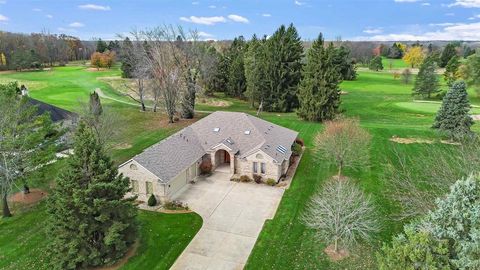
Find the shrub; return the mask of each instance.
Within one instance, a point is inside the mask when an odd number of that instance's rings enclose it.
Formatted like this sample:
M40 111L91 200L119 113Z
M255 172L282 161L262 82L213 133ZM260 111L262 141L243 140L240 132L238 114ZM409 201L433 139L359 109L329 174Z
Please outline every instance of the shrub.
M233 175L230 179L230 181L239 182L240 180L240 179L237 175Z
M299 138L296 138L295 143L298 144L303 147L305 145L303 139Z
M275 182L277 181L271 178L270 178L266 180L266 184L270 186L275 186L277 182Z
M254 179L255 183L259 184L262 183L262 176L257 174L254 174L253 177L253 181Z
M164 208L168 210L188 210L189 208L188 206L184 204L180 201L168 201L164 203Z
M298 156L302 153L302 149L303 150L301 145L297 143L294 143L292 146L292 151L294 156Z
M152 207L153 206L157 205L157 201L154 195L152 194L151 194L147 202L147 205Z
M212 170L212 165L210 160L206 161L203 161L200 166L200 168L201 174L205 175L206 174L210 174Z
M253 180L247 175L242 175L240 178L240 182L250 182Z

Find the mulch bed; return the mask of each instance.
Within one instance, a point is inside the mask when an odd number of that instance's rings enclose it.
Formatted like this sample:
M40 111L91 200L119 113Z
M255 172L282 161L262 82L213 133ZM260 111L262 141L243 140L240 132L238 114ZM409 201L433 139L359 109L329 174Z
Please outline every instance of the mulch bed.
M338 261L343 259L349 256L349 252L347 250L343 249L339 249L339 251L337 252L335 252L333 243L332 245L327 246L324 251L332 261Z
M32 189L31 188L30 193L26 194L24 194L23 190L22 192L18 192L13 194L9 197L9 201L13 203L32 204L36 203L41 200L48 195L48 193L40 189Z

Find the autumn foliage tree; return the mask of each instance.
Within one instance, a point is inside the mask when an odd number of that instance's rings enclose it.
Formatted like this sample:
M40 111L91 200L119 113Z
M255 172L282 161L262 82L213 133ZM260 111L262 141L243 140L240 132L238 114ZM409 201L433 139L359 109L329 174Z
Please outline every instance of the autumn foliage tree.
M347 167L354 169L360 168L368 163L369 159L369 148L371 137L369 133L360 127L359 120L346 118L333 121L326 122L324 131L318 134L315 138L316 151L320 158L324 159L336 165L338 169L338 177L340 177L343 169Z
M116 58L116 53L112 51L106 51L102 53L98 52L93 53L91 57L91 65L99 70L101 68L111 68L115 62Z
M418 46L414 46L409 49L408 50L403 57L403 60L413 68L418 67L420 66L425 58L425 55L423 51L422 47Z

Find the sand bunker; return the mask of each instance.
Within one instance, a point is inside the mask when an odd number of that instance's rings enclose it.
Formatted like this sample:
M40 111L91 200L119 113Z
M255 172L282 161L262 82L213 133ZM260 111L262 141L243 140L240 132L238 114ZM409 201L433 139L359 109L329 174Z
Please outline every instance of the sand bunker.
M405 138L395 137L391 137L389 140L396 143L405 144L412 144L416 143L425 144L432 144L438 142L443 144L456 145L460 145L460 143L446 140L435 141L435 140L420 138Z

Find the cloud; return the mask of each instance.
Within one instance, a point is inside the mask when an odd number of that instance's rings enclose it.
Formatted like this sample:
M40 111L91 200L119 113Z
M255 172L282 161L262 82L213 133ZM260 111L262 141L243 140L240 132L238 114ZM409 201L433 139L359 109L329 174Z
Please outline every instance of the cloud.
M35 9L31 9L36 12L40 12L43 10L39 8L33 8Z
M5 0L0 0L0 4L6 4L8 2Z
M227 16L229 19L235 22L244 23L249 23L249 20L246 18L239 15L233 14L231 14Z
M56 29L61 32L70 32L74 33L77 32L76 29L67 28L59 27Z
M457 25L457 23L452 23L446 22L448 23L430 23L429 26L450 26Z
M268 13L263 13L262 16L265 17L271 17L272 15Z
M214 5L207 6L210 8L213 9L218 8Z
M421 33L392 33L388 34L371 36L363 37L356 37L355 40L389 41L414 41L418 40L420 41L443 40L458 40L475 41L480 40L480 22L475 23L463 23L449 24L445 26L441 29L437 31L432 31Z
M85 5L81 5L77 6L81 9L88 10L104 11L108 11L111 10L110 6L104 6L93 4L86 4Z
M424 0L394 0L394 2L401 3L411 3L423 1Z
M9 20L9 18L1 14L0 15L0 22L5 22Z
M420 4L423 6L430 6L431 4L427 2L425 3Z
M85 25L85 24L78 22L72 22L74 23L70 23L69 26L72 27L78 28L86 26Z
M298 6L302 6L306 4L305 2L300 2L302 1L295 0L294 3L294 4Z
M455 2L448 5L446 6L451 7L458 6L468 8L480 8L480 0L455 0Z
M383 29L381 28L368 28L364 30L363 29L363 33L372 34L379 34L383 32Z
M197 33L199 37L204 38L210 38L214 37L214 35L201 31L200 31Z
M221 16L205 17L189 16L191 17L180 17L180 20L187 22L198 24L207 25L214 25L218 23L225 23L226 21L225 17Z
M46 17L50 19L54 18L53 17L53 15L49 14L47 14Z
M193 4L191 5L198 5L201 3L197 1L195 1L191 3Z

